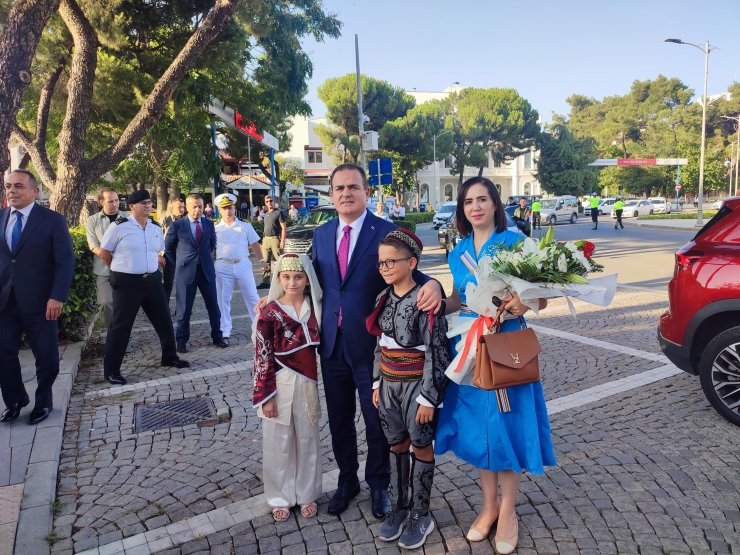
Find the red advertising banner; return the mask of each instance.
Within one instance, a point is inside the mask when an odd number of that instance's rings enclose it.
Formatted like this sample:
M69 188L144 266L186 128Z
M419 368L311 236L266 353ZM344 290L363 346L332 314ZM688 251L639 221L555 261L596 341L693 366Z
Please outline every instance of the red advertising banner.
M241 130L251 137L259 141L263 141L263 136L258 132L254 122L246 120L239 112L235 112L235 121L234 123L235 127Z
M637 158L627 159L621 158L617 160L617 166L631 166L652 165L656 165L656 158Z

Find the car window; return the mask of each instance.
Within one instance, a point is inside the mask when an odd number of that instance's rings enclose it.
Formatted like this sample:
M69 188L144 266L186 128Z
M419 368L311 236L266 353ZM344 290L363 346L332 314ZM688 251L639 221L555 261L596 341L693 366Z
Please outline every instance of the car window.
M705 233L719 221L727 216L732 212L728 206L724 205L699 231L693 239L695 240Z
M543 199L541 202L541 208L544 209L554 209L556 205L557 201L554 199Z
M440 209L439 213L442 214L449 214L454 212L456 207L457 206L441 206Z

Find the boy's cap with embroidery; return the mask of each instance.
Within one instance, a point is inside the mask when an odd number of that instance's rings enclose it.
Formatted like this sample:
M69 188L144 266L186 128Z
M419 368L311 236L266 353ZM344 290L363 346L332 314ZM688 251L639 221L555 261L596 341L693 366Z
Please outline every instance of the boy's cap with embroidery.
M284 254L281 259L278 268L278 272L287 271L305 272L305 268L301 259L298 255L294 254Z
M421 240L412 231L402 228L397 228L386 235L386 239L392 239L401 243L409 249L414 257L419 261L423 247Z

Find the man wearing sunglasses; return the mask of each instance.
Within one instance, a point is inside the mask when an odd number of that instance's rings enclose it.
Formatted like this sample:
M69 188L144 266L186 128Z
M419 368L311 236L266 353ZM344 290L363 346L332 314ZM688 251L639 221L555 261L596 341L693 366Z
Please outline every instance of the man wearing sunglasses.
M269 288L269 285L271 273L270 269L273 262L277 260L282 253L284 248L287 228L285 219L274 198L268 195L264 200L267 212L264 218L264 231L262 243L262 247L268 267L267 271L263 271L263 282L259 287L260 289Z

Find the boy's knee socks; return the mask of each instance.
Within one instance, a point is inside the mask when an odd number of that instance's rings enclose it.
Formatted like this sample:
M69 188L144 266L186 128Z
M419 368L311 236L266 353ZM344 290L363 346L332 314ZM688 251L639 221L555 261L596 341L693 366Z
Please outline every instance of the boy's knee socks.
M388 494L391 510L407 510L409 507L409 497L411 456L410 452L398 453L391 451L391 469L390 482L388 490Z
M433 459L431 462L420 460L413 456L412 473L412 490L411 508L425 514L429 512L431 492L433 480L435 464Z

